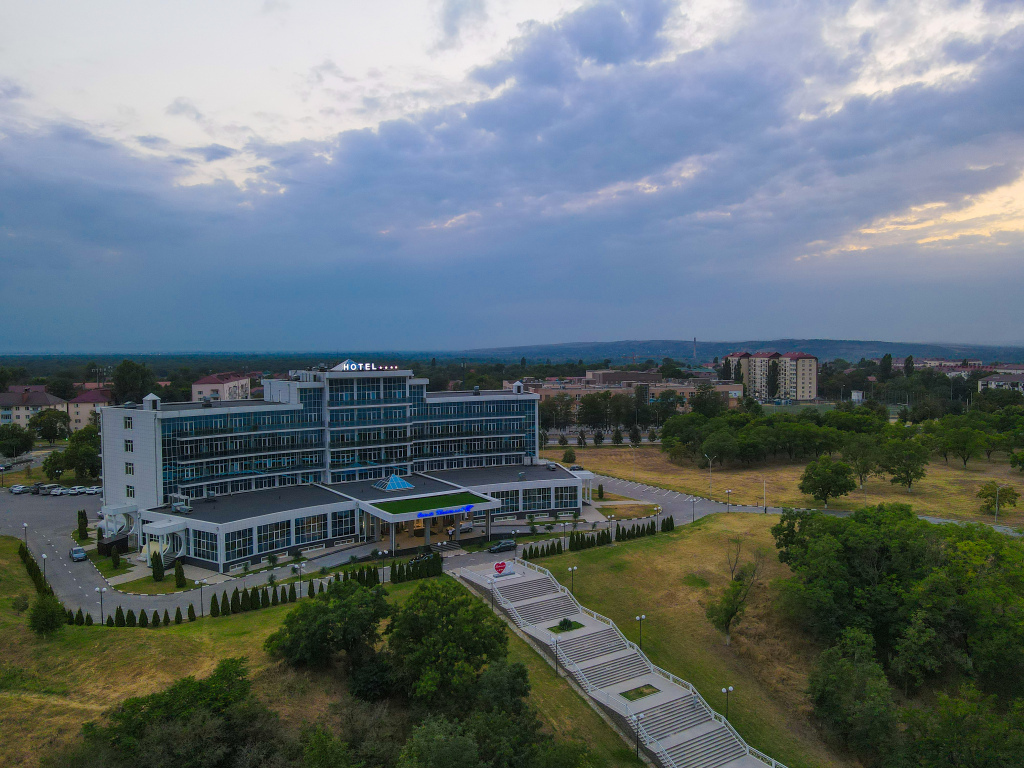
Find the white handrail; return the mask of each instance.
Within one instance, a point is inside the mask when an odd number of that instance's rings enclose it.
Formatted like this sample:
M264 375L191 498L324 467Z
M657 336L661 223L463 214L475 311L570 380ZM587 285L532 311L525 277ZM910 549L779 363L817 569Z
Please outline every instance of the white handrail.
M711 718L723 724L737 740L747 754L775 768L787 768L786 766L752 747L744 740L727 719L713 709L692 684L653 664L638 646L627 639L617 625L611 619L581 605L572 593L554 577L548 569L515 557L514 562L550 578L558 587L559 593L567 595L573 602L580 612L613 628L627 647L636 651L652 673L667 679L685 689L695 696L708 713ZM577 670L587 692L596 699L594 691L598 691L612 709L616 709L608 695L593 686L575 663L565 657L568 662ZM651 739L658 747L664 761L673 768L677 768L677 764L660 746L660 742L647 734L643 728L637 724L637 728L641 735ZM518 625L523 628L523 621L509 602L510 608ZM537 626L528 622L524 622L531 626ZM557 658L562 658L560 651ZM626 710L630 711L627 703Z

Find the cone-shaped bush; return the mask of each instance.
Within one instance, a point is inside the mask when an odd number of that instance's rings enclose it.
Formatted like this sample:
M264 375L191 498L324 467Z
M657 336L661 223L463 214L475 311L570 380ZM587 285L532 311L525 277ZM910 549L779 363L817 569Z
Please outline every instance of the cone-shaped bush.
M187 616L189 622L193 622L196 621L196 614L193 605L190 603L188 607Z
M67 609L66 618L66 623L69 625L74 625L75 621L75 615L72 609Z
M174 566L175 587L181 589L186 586L186 580L181 561L179 559L175 559Z
M288 596L288 601L293 603L297 601L297 597L296 586L294 582L289 585Z
M115 627L122 627L126 626L126 621L124 613L121 607L118 606L115 613Z
M322 594L324 591L324 586L323 582L319 582L318 594Z
M106 619L106 626L109 627L115 627L115 620L113 616L108 615Z
M222 593L220 605L220 610L221 616L227 616L231 615L231 607L229 599L225 589Z
M237 588L233 592L230 601L230 605L231 613L241 613L241 607L240 594Z
M266 589L261 590L261 608L266 608L270 607L270 595L269 590L265 588Z
M151 624L152 627L157 628L162 625L161 619L158 610L154 610L153 613Z
M210 617L220 617L220 607L219 600L215 593L211 596L211 603L209 613Z
M242 612L247 612L251 609L250 598L249 590L245 587L240 594L240 608Z
M158 551L151 558L152 574L154 582L159 582L164 579L165 573L162 556Z
M74 624L80 626L84 625L85 621L84 615L82 610L80 607L77 612L74 616Z
M278 589L276 585L273 587L272 594L271 605L276 607L279 603Z
M149 624L149 620L147 612L144 610L140 610L137 625L140 628L146 628Z
M93 623L92 615L90 614L86 614L85 619L85 623L84 621L85 626L92 626L94 622Z
M311 598L315 597L315 589L313 580L311 579L308 584L307 593L307 597Z
M164 626L170 626L170 617L166 608L163 614L163 622ZM177 616L180 620L180 607L177 610ZM181 623L179 619L176 623Z
M174 621L175 625L180 625L183 621L181 610L180 606L176 608L176 612L174 617Z

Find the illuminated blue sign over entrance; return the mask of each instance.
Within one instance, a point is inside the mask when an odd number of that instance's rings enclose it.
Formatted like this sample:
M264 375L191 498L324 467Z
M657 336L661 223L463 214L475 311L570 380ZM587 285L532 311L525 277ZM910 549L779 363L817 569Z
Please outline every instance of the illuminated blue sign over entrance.
M441 516L453 514L463 514L471 512L475 505L473 504L469 504L459 508L445 509L439 509L431 511L417 513L417 518L426 518L436 516Z

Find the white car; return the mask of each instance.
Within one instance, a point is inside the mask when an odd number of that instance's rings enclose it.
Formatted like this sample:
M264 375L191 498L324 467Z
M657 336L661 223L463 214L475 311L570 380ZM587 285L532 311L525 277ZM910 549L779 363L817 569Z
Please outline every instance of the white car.
M10 493L16 494L22 494L30 492L30 488L26 486L18 484L20 485L13 485L10 489Z
M88 495L96 495L102 492L102 486L93 486L85 489L85 493Z
M83 486L74 486L69 489L69 495L79 495L87 493L87 488Z
M54 488L50 491L49 495L54 496L68 495L68 489L59 486Z

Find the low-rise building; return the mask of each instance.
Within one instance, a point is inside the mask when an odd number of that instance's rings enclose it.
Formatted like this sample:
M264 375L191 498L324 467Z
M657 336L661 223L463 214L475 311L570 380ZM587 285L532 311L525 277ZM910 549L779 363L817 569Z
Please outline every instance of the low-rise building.
M208 375L198 380L192 384L192 401L200 401L206 399L224 401L250 400L250 380L255 374L228 372Z
M10 387L8 392L0 394L0 424L7 424L12 423L27 427L30 419L40 411L48 409L66 410L66 401L45 391L45 386L41 390L38 386L30 385L16 385Z
M664 379L659 371L629 371L614 369L605 370L590 370L586 371L585 383L591 385L620 385L627 383L645 382L650 383L660 382Z
M989 389L1006 389L1024 393L1024 373L1016 373L1014 374L997 374L983 378L978 381L978 391L983 392Z
M105 406L114 405L112 390L108 389L93 389L83 392L73 399L67 402L67 410L69 417L69 426L72 433L96 422L98 427L98 409Z

